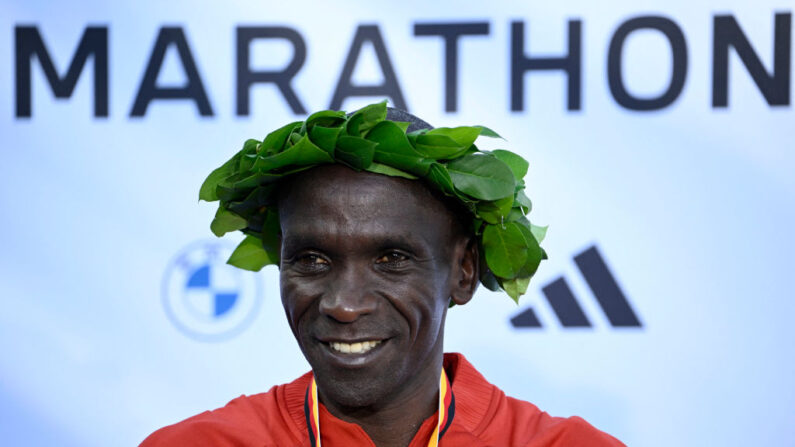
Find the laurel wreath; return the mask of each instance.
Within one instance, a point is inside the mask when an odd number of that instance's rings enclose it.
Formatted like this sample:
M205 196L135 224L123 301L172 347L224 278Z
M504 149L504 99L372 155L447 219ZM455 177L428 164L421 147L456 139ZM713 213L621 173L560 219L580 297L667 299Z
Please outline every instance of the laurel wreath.
M539 245L548 228L532 224L527 217L533 205L524 192L528 161L508 150L483 151L473 144L479 136L501 138L497 133L484 126L466 126L406 131L410 123L387 120L386 101L367 106L350 115L342 111L322 111L312 114L304 121L292 122L270 133L262 140L248 139L238 153L210 174L201 186L199 200L221 201L210 228L217 237L240 229L246 236L229 258L228 263L245 270L258 271L270 263L278 266L280 228L275 193L277 183L287 177L323 164L340 163L357 170L410 179L422 179L448 196L458 199L472 214L472 227L480 248L480 282L493 292L502 289L517 303L546 253Z

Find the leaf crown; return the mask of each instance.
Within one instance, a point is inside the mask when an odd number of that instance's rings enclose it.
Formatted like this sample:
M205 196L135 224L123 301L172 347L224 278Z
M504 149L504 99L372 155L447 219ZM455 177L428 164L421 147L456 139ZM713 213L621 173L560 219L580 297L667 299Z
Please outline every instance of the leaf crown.
M472 230L478 241L480 257L480 282L493 292L502 289L515 301L526 292L529 281L546 255L540 244L548 228L532 224L527 217L533 205L525 193L524 177L528 169L528 162L516 153L501 149L491 151L479 150L474 143L479 136L502 138L486 126L466 126L423 129L407 132L411 123L387 119L386 101L369 105L349 115L342 111L322 111L312 114L304 121L292 122L268 134L264 140L249 139L234 156L208 176L200 188L199 200L221 201L210 228L217 237L240 229L246 236L230 256L228 263L245 270L257 271L269 264L279 265L279 218L276 203L276 184L287 177L323 164L340 163L357 170L410 179L421 179L447 196L455 198L472 214Z

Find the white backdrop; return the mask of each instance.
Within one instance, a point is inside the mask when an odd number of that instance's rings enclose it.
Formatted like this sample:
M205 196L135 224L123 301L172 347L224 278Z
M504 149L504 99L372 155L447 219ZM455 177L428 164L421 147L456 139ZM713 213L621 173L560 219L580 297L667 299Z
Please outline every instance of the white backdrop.
M551 226L545 245L549 255L519 306L481 287L472 303L449 312L446 350L463 352L493 383L557 416L579 415L632 446L791 445L795 436L792 264L795 217L795 115L788 90L781 105L769 105L734 48L728 54L728 107L713 107L714 17L732 15L768 73L774 70L774 14L792 15L788 1L575 2L519 5L508 2L316 2L55 2L11 0L0 7L0 115L0 306L0 435L5 445L134 446L154 429L296 377L308 369L285 323L278 296L278 274L272 267L256 275L229 273L218 262L224 249L208 230L215 206L195 202L202 179L250 137L259 138L287 121L299 119L273 83L251 87L249 115L236 115L236 26L292 27L305 41L307 57L290 84L306 111L328 108L358 26L377 25L408 109L435 125L485 124L507 137L507 147L530 159L529 194L534 201L533 221ZM687 60L684 88L673 103L657 111L630 111L615 101L608 84L608 48L618 26L637 16L662 16L674 22L685 37ZM107 27L108 117L94 117L94 58L89 58L69 99L56 99L38 58L32 61L30 118L21 116L15 104L20 95L15 27L32 27L40 34L59 76L64 76L87 26ZM142 118L129 116L161 26L181 27L214 115L201 117L194 100L152 100ZM581 103L578 110L567 109L567 76L560 70L524 74L524 110L511 111L511 21L524 22L524 51L532 56L558 57L568 52L568 20L581 22ZM659 97L671 81L672 49L661 32L647 29L631 33L624 43L621 71L627 91L639 98ZM613 327L572 257L595 245L640 322L640 327ZM458 42L457 112L445 112L443 39L414 36L415 23L489 23L488 35L462 37ZM562 276L592 327L566 327L541 290ZM281 70L294 56L285 39L259 39L250 48L252 70ZM353 85L379 84L384 76L372 45L365 43L352 76ZM181 87L187 82L183 60L171 44L156 80L159 87ZM791 22L781 21L779 57L791 55ZM531 308L541 327L515 328L510 319ZM350 97L341 104L348 111L381 97ZM792 68L782 64L781 78L792 88ZM213 292L233 292L224 310Z

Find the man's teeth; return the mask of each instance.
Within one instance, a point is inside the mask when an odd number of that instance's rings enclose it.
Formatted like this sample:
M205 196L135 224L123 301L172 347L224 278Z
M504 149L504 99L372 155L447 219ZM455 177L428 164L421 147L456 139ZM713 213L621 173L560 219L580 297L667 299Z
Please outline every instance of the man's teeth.
M376 341L368 341L352 343L332 342L328 344L335 350L344 353L354 353L358 354L367 352L372 349L376 346L382 342L378 340Z

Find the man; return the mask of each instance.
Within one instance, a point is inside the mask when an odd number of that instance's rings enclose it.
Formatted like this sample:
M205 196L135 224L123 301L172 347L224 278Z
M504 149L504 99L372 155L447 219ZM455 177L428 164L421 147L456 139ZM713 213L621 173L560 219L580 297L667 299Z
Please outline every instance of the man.
M424 158L435 151L421 142L450 142L440 138L416 139L429 126L412 115L392 109L382 118L379 104L357 113L370 117L335 115L286 126L283 139L277 131L255 147L257 157L264 157L259 171L239 160L251 151L244 148L238 160L221 168L228 182L213 181L222 202L212 230L241 229L265 247L259 267L278 258L282 301L290 327L313 371L288 384L276 386L266 393L234 399L225 407L198 415L158 431L145 440L142 446L201 445L238 446L408 446L613 446L622 444L578 418L552 418L531 404L511 398L485 380L461 354L443 354L444 324L449 304L465 305L472 297L480 280L495 266L494 279L508 291L511 278L505 276L494 253L485 260L485 273L480 250L494 250L485 237L489 206L489 191L473 189L453 174L455 190L438 191L434 182L360 162L362 151L351 149L357 140L341 141L341 133L371 138L372 159L394 162L416 173L431 172L387 156L393 136L384 136L389 123L410 122L407 138ZM273 159L293 147L302 147L300 132L312 136L321 149L325 130L314 130L322 118L323 128L337 129L334 162L306 163L299 171ZM467 163L449 164L448 158L477 156L470 141L459 138L465 130L436 132L454 136L465 151L450 149L435 160L455 175ZM252 257L245 240L230 262L243 267ZM268 230L278 214L278 254L273 254ZM500 232L510 227L507 210L495 226ZM232 165L247 173L256 172L257 182L246 181L251 176L233 172ZM511 183L509 194L514 199L521 185ZM243 205L258 196L260 207ZM528 245L537 247L537 240L527 235ZM473 209L478 217L479 227L473 228ZM513 276L533 275L517 268ZM275 183L269 177L286 173ZM462 197L459 187L472 193ZM518 249L528 258L526 246Z

